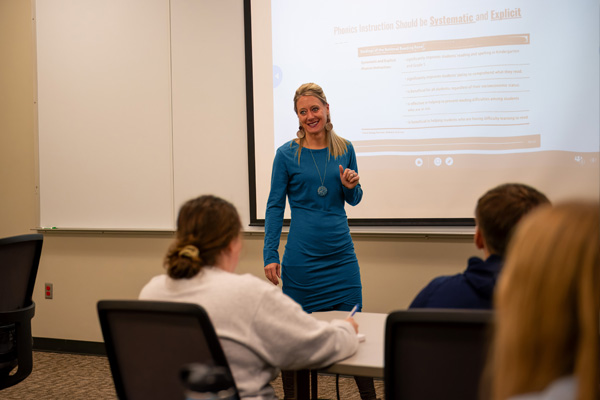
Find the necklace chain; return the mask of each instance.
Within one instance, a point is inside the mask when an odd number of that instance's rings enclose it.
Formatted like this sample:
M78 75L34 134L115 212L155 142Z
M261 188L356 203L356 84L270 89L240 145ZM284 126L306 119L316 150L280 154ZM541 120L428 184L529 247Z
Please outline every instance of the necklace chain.
M310 153L318 173L320 181L321 181L321 185L318 189L318 195L322 197L326 195L327 193L327 189L324 184L324 182L326 175L328 162L329 158L327 156L324 172L323 177L321 177L320 171L315 159L313 153L311 149L308 149Z

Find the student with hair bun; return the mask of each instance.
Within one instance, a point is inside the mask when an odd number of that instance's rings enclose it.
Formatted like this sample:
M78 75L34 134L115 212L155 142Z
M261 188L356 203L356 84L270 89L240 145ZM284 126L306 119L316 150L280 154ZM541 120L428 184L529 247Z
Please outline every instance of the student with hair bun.
M275 286L249 274L239 275L234 273L237 266L242 246L241 223L235 207L227 201L211 195L206 195L188 201L180 208L176 237L165 258L166 273L155 277L142 289L139 298L145 300L174 301L199 304L206 310L214 326L228 361L241 397L246 399L277 400L274 389L269 383L278 376L281 368L288 370L323 367L348 357L358 350L357 325L353 318L329 322L319 321L302 310L300 306Z

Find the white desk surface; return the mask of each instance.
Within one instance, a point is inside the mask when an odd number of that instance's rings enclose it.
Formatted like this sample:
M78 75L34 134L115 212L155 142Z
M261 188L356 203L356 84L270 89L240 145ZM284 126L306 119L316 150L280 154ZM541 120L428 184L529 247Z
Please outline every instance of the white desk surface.
M388 314L380 313L371 313L362 312L354 314L354 318L359 326L359 333L365 334L365 341L360 342L358 351L352 356L333 365L323 369L323 372L354 376L365 376L377 378L383 378L384 374L384 354L385 332L385 324ZM345 319L349 313L345 311L331 311L327 312L315 312L311 314L319 320L328 321L335 319Z

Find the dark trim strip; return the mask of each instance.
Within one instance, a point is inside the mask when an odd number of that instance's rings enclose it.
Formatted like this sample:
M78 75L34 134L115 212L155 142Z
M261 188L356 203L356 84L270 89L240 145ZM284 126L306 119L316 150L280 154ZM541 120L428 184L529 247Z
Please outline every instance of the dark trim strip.
M101 342L82 341L61 339L33 337L33 351L43 351L63 353L69 353L91 355L106 355L105 344Z
M254 110L253 79L252 39L251 14L251 0L244 0L244 23L245 57L246 99L247 133L248 167L250 218L250 226L257 220L256 187L255 141Z

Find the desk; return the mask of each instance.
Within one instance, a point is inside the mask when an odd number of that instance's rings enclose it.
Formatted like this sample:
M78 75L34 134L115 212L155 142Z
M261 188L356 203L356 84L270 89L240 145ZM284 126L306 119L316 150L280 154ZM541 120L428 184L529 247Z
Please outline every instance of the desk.
M328 373L340 374L354 376L364 376L378 378L384 378L384 372L383 370L384 360L385 324L388 314L378 313L369 313L361 312L355 314L354 317L359 326L359 332L365 334L365 341L361 342L357 352L352 356L321 370ZM311 314L317 319L325 321L330 321L334 319L345 319L349 313L344 311L333 311L329 312L316 312Z
M354 319L359 324L359 332L365 334L365 341L360 342L358 350L354 355L327 367L318 370L327 373L354 376L362 376L380 378L384 378L384 359L385 325L388 314L376 313L362 313L355 313ZM308 370L296 371L296 395L298 400L309 400L311 391L313 399L317 399L317 386L316 371L313 371L312 380ZM336 319L345 319L349 313L345 311L331 311L329 312L315 312L311 314L318 320L329 321ZM312 390L309 389L312 383Z

